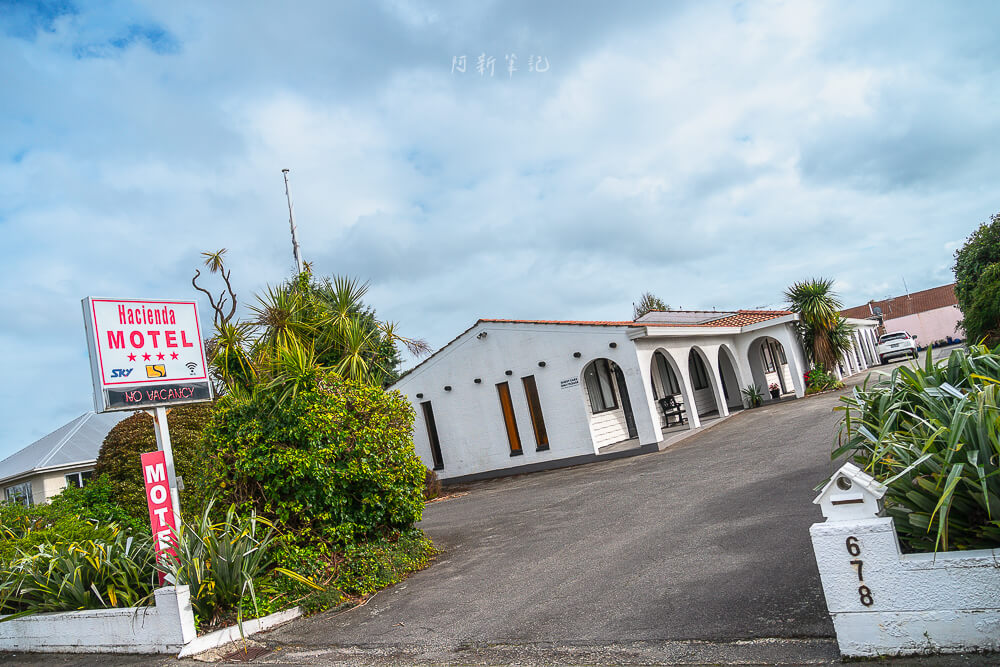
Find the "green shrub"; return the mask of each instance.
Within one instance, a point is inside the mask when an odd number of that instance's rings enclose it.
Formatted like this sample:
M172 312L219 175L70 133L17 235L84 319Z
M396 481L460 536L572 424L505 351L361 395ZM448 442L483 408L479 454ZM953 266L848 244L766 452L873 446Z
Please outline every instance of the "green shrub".
M0 564L10 563L23 551L28 551L38 545L49 544L55 541L78 541L110 538L113 532L104 524L97 526L95 521L89 521L87 515L79 513L77 508L71 503L54 503L25 507L19 504L0 504Z
M233 500L263 516L274 517L283 531L301 545L330 542L339 548L395 530L408 530L420 519L423 507L424 468L414 451L411 436L413 412L403 395L328 374L318 378L300 380L295 389L279 396L267 391L220 402L206 431L208 446L219 453L220 484Z
M884 501L887 513L894 518L901 542L912 551L989 548L1000 547L1000 346L992 351L984 346L972 346L969 351L953 350L947 360L933 362L928 349L924 368L899 367L870 387L867 383L840 399L844 404L836 408L844 413L838 447L833 452L834 458L844 455L889 487Z
M804 377L806 384L806 395L834 389L839 389L844 387L844 383L838 379L834 374L827 372L822 363L817 363L814 368L805 373Z
M111 499L137 521L148 522L148 512L141 472L140 455L157 449L152 418L147 413L138 412L113 427L106 437L99 453L95 467L94 477L106 476ZM185 490L180 492L181 510L184 519L197 521L208 501L216 492L212 468L214 457L203 441L202 432L210 417L212 406L206 402L173 407L167 417L177 476L183 477Z
M410 530L391 538L351 545L345 552L345 559L339 570L335 583L336 588L350 595L367 595L403 580L409 573L424 568L429 560L436 552L431 541L420 530Z
M131 533L137 535L151 532L145 498L141 499L143 514L137 517L135 511L128 509L120 502L115 489L107 475L93 477L81 488L70 486L53 498L50 504L55 511L63 512L67 515L74 515L97 524L115 523Z

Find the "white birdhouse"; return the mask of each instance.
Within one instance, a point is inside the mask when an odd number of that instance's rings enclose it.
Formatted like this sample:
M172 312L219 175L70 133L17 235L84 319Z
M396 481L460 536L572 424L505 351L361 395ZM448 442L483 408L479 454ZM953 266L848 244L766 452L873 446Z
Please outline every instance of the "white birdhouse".
M886 487L851 463L845 463L831 478L813 502L821 506L822 514L829 521L869 519L877 517L881 509L881 500L887 491Z

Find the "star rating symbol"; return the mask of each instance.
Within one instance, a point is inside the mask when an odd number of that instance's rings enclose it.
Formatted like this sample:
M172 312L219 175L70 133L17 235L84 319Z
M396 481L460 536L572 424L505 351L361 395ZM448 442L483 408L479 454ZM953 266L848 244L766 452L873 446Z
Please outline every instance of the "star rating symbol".
M171 359L173 360L177 360L179 357L178 353L174 352L176 353L171 353Z
M143 358L146 362L147 361L151 360L151 355L147 353L143 354Z
M135 360L136 362L136 355L134 354L129 354L128 357L129 360L134 362Z
M163 360L165 359L165 355L163 353L159 353L157 356L158 360Z

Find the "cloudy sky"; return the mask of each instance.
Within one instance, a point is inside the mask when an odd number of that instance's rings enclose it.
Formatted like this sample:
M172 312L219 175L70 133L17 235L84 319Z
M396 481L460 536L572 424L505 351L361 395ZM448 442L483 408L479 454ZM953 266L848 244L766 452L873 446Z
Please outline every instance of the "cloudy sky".
M368 301L406 333L439 347L480 317L626 319L642 291L651 290L677 309L780 306L783 287L811 274L834 277L846 305L915 290L951 282L951 253L978 223L1000 209L997 185L1000 108L1000 5L995 3L835 2L422 2L15 2L0 0L0 458L9 454L93 406L80 303L84 296L186 298L197 296L188 282L204 250L227 248L233 279L244 303L266 284L280 282L293 271L281 168L290 168L302 253L321 274L351 274L372 282ZM479 56L494 66L478 72Z

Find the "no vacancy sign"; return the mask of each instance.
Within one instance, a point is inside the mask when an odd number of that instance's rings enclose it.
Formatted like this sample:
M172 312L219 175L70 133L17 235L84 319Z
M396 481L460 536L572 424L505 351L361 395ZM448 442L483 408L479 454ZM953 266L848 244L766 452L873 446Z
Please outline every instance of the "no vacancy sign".
M88 297L82 300L94 384L95 408L97 412L133 409L212 400L212 389L208 374L196 303L191 301L133 300Z

